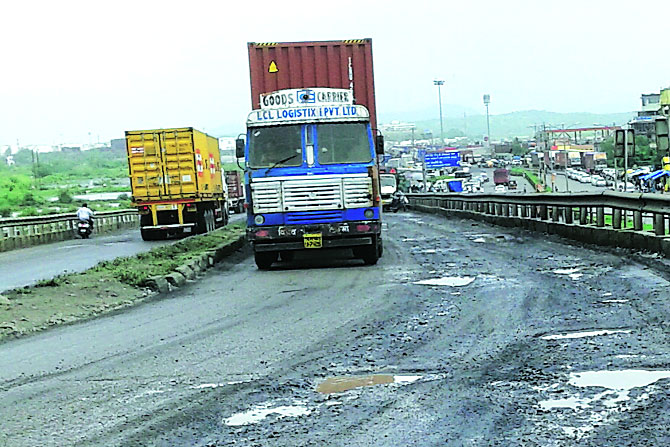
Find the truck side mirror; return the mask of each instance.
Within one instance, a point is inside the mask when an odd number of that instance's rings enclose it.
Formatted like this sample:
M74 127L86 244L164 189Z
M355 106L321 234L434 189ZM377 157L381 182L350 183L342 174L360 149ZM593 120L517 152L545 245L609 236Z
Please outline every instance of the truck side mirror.
M236 144L236 158L243 158L244 156L245 147L245 143L244 139L239 138L235 140Z
M380 134L376 136L376 152L379 156L380 155L384 154L384 136Z

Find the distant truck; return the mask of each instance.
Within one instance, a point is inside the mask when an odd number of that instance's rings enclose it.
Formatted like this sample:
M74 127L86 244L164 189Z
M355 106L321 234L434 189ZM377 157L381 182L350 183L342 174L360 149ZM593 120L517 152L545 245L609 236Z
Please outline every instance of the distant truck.
M217 139L192 128L126 131L125 133L133 206L137 207L140 215L140 229L143 240L160 240L172 236L205 233L228 223L227 193L224 189L218 143Z
M583 156L583 164L584 168L588 170L588 172L599 172L606 168L607 168L607 156L605 152L585 152Z
M573 168L577 168L582 167L582 161L580 152L576 151L569 151L568 154L568 165Z
M496 186L499 185L509 186L509 172L508 170L503 168L499 168L494 171L494 183Z
M244 212L245 192L242 173L238 171L225 171L225 177L228 194L228 209L233 212L238 213Z
M396 193L397 189L397 180L395 174L380 174L380 185L382 204L384 209L387 209L390 205L392 201L392 196Z

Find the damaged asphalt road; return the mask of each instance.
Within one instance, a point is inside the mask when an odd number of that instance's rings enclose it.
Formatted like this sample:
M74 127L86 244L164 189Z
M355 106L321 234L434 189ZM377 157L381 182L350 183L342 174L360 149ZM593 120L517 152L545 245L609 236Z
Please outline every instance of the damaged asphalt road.
M386 216L385 255L376 266L364 266L341 251L332 260L312 251L267 272L257 271L248 251L235 255L197 281L162 299L107 317L0 344L0 446L66 445L173 446L287 446L310 445L357 446L439 445L468 446L617 446L668 445L670 440L669 274L661 268L635 263L626 252L605 252L568 244L557 238L463 220L408 213Z

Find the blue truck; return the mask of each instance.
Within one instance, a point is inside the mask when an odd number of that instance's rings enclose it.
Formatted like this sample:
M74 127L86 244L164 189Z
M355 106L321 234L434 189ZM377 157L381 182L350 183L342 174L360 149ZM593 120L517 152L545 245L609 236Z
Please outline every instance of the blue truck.
M247 238L253 249L255 261L259 269L269 269L277 260L291 261L297 250L325 250L331 248L351 248L354 256L363 260L365 264L375 264L383 253L381 214L381 193L379 179L378 158L383 152L383 138L374 127L375 119L369 108L353 98L370 98L371 71L364 71L360 79L346 79L345 88L333 81L337 76L312 77L307 81L301 67L324 66L353 78L365 67L352 67L352 60L359 60L360 52L369 50L369 57L360 65L371 65L371 45L368 38L363 46L354 46L348 41L322 43L335 48L320 55L309 52L316 59L292 67L289 58L282 59L282 46L303 49L316 43L249 44L253 111L248 115L246 138L237 140L236 155L245 159L245 182L247 202ZM271 76L273 71L281 73L284 69L284 84ZM255 88L259 85L286 87L271 91ZM259 58L252 57L258 48L271 53ZM254 70L258 64L267 64L267 70ZM333 60L342 61L350 66L341 67ZM364 83L363 88L356 89L356 82ZM317 57L329 58L327 65ZM299 84L289 85L288 79Z

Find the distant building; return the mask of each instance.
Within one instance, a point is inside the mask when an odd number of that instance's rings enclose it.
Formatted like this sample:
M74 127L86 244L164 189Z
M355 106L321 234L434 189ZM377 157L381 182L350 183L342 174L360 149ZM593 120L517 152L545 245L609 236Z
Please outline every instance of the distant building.
M13 156L12 155L8 155L6 158L6 164L9 166L13 166L15 165L15 161Z
M643 135L653 140L655 137L655 119L660 113L662 105L661 102L662 91L658 93L644 94L641 95L641 109L637 114L629 123L635 132L636 135Z
M81 146L61 146L61 152L66 153L80 153L81 151Z
M493 144L494 148L494 152L497 154L506 153L511 153L512 151L512 144L510 143L505 142L503 143L497 143Z
M410 132L417 127L412 123L408 123L397 121L393 121L388 124L380 124L380 130L385 131L389 131Z
M236 148L235 137L222 137L218 139L219 145L221 161L223 163L235 163L236 159L235 154Z

